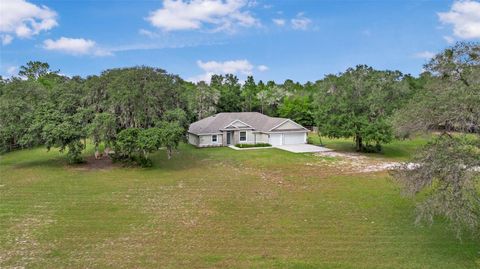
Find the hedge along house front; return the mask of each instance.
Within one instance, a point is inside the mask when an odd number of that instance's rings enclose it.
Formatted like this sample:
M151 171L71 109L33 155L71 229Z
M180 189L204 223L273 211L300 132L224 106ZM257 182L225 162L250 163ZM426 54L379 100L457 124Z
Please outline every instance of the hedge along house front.
M289 119L284 118L270 117L257 112L234 112L232 113L220 113L200 120L191 124L188 131L188 139L189 143L198 147L224 146L240 144L247 144L268 143L272 145L301 144L306 143L308 130L299 124Z

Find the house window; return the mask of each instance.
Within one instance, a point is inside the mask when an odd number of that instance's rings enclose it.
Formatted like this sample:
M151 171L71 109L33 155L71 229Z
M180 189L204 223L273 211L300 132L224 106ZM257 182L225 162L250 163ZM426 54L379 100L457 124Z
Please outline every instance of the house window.
M217 135L212 135L212 142L217 142Z
M240 141L246 141L247 140L246 137L246 133L247 132L244 131L240 132Z

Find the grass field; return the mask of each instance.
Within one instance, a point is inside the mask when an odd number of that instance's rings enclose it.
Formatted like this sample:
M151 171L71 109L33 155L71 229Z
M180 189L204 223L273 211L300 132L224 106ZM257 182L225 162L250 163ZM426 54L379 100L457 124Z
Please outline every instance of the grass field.
M226 148L196 149L188 145L182 145L179 154L167 161L164 151L154 154L154 167L148 169L115 167L104 169L91 169L87 166L67 166L63 156L55 151L47 152L42 148L14 152L1 156L0 171L0 268L19 267L38 268L311 268L480 268L480 242L466 239L459 242L442 221L435 223L431 228L414 226L414 206L412 201L399 195L399 189L390 179L386 172L354 174L344 174L333 166L323 166L323 158L308 154L295 154L275 149L237 151ZM385 148L384 158L405 159L422 140L395 142ZM349 145L345 141L323 140L326 145L339 150L348 150Z
M403 161L407 160L416 150L427 143L428 139L428 135L422 135L424 136L419 136L414 139L399 140L395 140L388 144L382 145L382 152L378 153L372 153L366 154L371 157L375 157L388 158L392 160ZM333 149L340 152L355 152L355 146L353 138L349 139L343 138L336 139L325 137L320 137L315 134L310 134L309 139L313 144L320 145Z

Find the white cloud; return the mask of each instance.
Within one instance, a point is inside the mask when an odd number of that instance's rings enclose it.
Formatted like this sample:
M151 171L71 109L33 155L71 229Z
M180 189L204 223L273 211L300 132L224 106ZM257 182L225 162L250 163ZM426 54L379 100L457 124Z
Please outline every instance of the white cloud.
M438 14L440 21L444 24L453 24L453 34L457 37L463 39L476 39L480 38L480 2L468 0L464 1L456 1L448 12L442 12Z
M259 4L257 0L248 0L247 5L249 7L255 7L259 5L257 4Z
M423 51L421 52L415 53L414 56L415 58L430 59L434 57L435 55L435 53L430 51Z
M13 39L13 37L11 35L7 34L3 35L0 35L1 40L2 44L3 45L7 45L11 43Z
M455 40L453 37L449 36L443 36L444 40L449 44L452 44L456 41Z
M214 74L212 73L205 73L203 74L188 78L187 80L193 82L197 82L204 81L208 83L210 83L211 77Z
M160 37L159 36L159 34L148 30L142 29L140 29L139 32L140 35L146 36L153 39L154 38Z
M181 0L177 1L173 0L164 0L163 4L163 8L154 11L146 18L152 25L165 31L188 30L198 30L207 27L211 30L216 31L233 31L236 26L251 27L259 24L258 20L253 17L248 11L242 10L251 3L244 0L197 0L187 1Z
M10 66L6 68L6 74L9 76L13 76L17 74L18 72L18 66Z
M56 19L57 13L45 6L38 6L23 0L3 0L0 5L0 33L3 33L2 38L2 44L6 45L13 40L13 35L22 38L28 38L39 33L50 29L58 25Z
M222 62L212 61L205 62L198 60L197 64L200 68L207 72L217 74L235 74L239 73L247 75L251 74L253 69L253 65L247 60L235 60Z
M269 68L265 65L260 65L256 67L258 68L257 69L262 72L267 71Z
M187 79L194 82L203 81L209 82L212 75L216 74L221 75L228 74L232 74L245 77L253 74L255 66L245 59L241 60L234 60L221 62L217 61L210 61L204 62L200 60L196 63L204 72L203 74ZM268 67L264 65L260 65L256 67L261 72L268 70Z
M272 19L272 20L276 25L280 26L284 26L286 22L285 21L284 19Z
M59 51L67 54L76 55L85 55L104 56L108 56L113 54L106 50L100 49L93 40L91 40L80 38L70 38L62 37L56 40L48 39L43 42L43 46L46 50Z
M307 30L310 24L311 24L311 20L308 18L304 16L303 12L297 14L296 18L291 19L291 24L293 29L300 30Z

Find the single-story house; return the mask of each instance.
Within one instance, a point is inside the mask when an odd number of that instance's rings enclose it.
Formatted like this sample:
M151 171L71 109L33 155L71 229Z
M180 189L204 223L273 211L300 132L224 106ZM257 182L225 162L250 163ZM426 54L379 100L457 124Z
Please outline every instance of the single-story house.
M232 113L220 113L200 120L191 124L187 133L189 143L198 147L223 146L242 144L268 143L274 146L280 145L297 144L303 144L307 142L307 136L308 130L299 124L289 119L284 118L272 117L256 112L236 112Z

